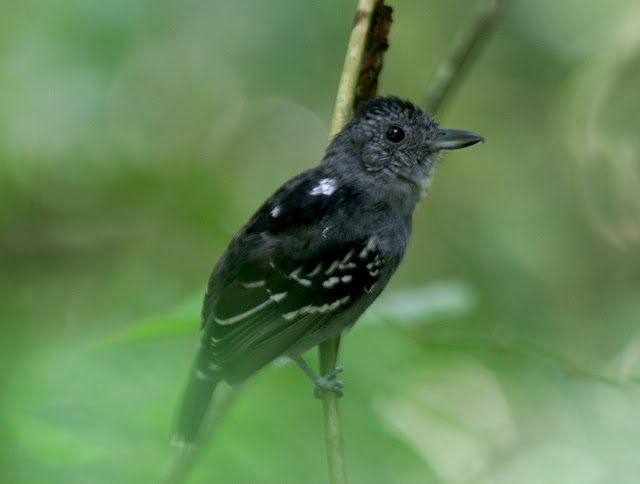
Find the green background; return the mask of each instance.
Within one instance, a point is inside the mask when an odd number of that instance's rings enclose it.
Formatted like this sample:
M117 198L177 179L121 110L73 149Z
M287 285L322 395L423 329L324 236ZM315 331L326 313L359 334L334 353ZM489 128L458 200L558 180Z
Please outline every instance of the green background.
M152 0L21 0L0 3L0 481L8 483L157 483L173 451L168 444L174 411L196 345L199 304L209 272L235 232L270 193L292 175L320 162L356 2ZM340 357L347 394L342 400L347 466L351 483L634 483L640 481L640 220L640 8L635 0L587 1L514 1L482 56L439 117L444 126L481 131L487 143L446 155L428 196L415 213L413 238L406 258L386 294L344 339ZM191 482L324 483L327 479L320 404L311 397L311 385L296 367L271 365L248 382L194 469ZM395 13L379 91L421 102L436 68L478 5L467 0L442 1L392 1Z

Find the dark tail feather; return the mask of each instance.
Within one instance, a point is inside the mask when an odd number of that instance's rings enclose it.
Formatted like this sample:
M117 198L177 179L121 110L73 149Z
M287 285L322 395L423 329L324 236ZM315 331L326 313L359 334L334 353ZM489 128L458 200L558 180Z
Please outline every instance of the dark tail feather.
M211 402L213 393L217 385L220 381L220 377L217 373L205 375L196 368L192 373L186 389L178 415L176 429L173 439L178 445L192 445L196 443L203 425L204 420Z

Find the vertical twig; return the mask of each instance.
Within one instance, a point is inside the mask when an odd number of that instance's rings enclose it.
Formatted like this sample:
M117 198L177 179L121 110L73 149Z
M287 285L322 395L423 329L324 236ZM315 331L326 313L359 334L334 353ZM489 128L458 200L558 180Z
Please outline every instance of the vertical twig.
M376 0L359 0L353 28L349 42L341 75L330 131L330 136L335 135L351 118L362 60ZM347 484L341 424L338 401L338 395L332 392L324 392L322 397L325 426L325 435L331 484ZM336 367L339 341L339 335L324 342L319 346L319 354L321 374L325 374L332 370Z
M352 115L355 96L363 56L376 0L359 0L358 7L354 21L353 29L349 41L339 84L330 131L330 137L336 134L348 122Z
M322 400L325 428L325 437L330 480L331 484L346 484L346 470L343 443L343 438L339 408L339 398L337 394L325 391L322 396ZM326 341L320 344L319 349L321 374L326 374L331 371L336 367L339 342L341 337L337 336Z
M462 30L451 53L439 66L428 90L424 106L425 110L434 116L445 99L450 96L452 91L464 76L464 74L492 33L508 0L488 0L486 4L476 13L470 25Z
M391 21L391 9L383 5L383 0L360 0L343 68L330 133L332 137L350 120L356 100L356 92L359 88L358 103L374 96L377 86L377 77L382 66L382 56L387 47L386 39ZM428 92L426 104L428 112L435 113L463 76L465 70L477 55L482 45L489 37L508 0L488 0L487 4L475 16L470 27L464 29L450 56L442 63ZM346 476L341 425L337 395L332 392L323 392L323 408L325 419L325 434L329 465L331 484L346 484ZM319 348L321 374L326 374L336 367L340 336L322 342ZM364 49L374 46L369 65L361 72ZM374 11L379 24L377 29L371 28ZM359 76L361 86L357 85Z

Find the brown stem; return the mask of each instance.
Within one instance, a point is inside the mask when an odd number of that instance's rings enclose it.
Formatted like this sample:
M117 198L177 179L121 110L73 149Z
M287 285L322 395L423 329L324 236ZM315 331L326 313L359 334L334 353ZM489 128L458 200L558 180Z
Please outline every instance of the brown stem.
M359 0L353 28L349 42L341 75L330 132L331 137L343 128L352 116L357 87L364 53L376 2L376 0ZM346 473L338 395L333 392L326 392L322 395L325 426L325 434L330 480L331 484L347 484ZM330 339L320 344L319 349L320 370L323 375L336 368L339 336Z

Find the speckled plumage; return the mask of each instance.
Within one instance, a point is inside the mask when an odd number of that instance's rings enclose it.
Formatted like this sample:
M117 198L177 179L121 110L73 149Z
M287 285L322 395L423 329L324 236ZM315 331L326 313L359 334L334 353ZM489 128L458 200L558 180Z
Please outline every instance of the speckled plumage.
M215 386L222 379L232 384L242 381L279 356L300 354L351 326L382 291L403 258L410 237L412 214L427 182L431 178L442 140L447 139L451 148L466 146L482 139L473 133L441 130L436 122L411 103L394 97L380 97L365 103L343 130L333 138L320 165L302 173L287 182L270 197L233 239L211 275L203 303L201 343L179 416L177 436L181 441L194 442Z

